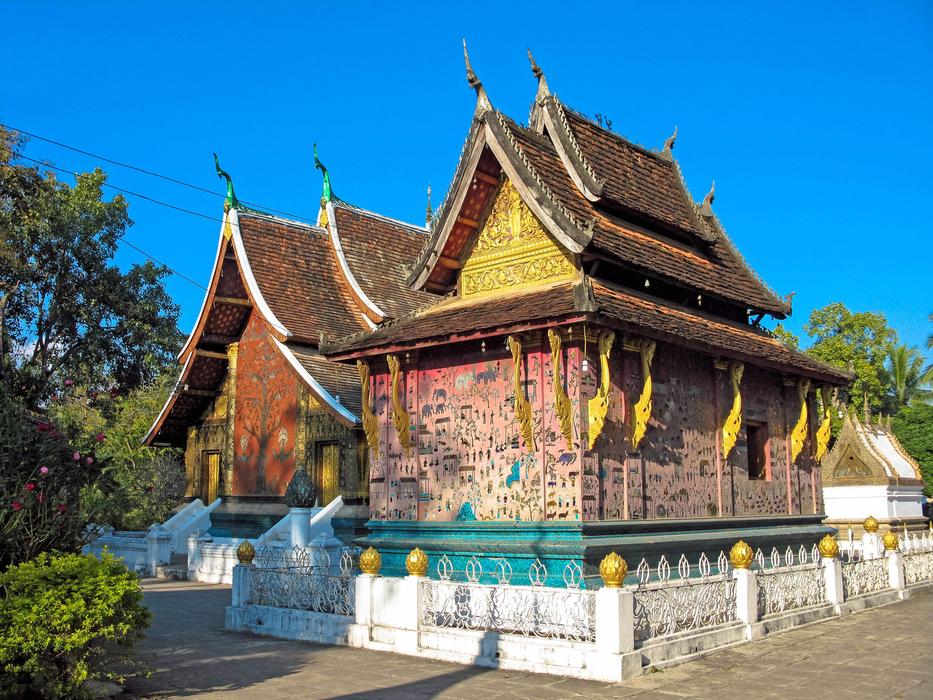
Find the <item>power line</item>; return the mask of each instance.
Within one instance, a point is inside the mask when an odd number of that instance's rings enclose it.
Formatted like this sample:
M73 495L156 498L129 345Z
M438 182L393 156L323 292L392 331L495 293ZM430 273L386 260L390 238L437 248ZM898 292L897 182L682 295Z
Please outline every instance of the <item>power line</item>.
M161 261L125 238L124 234L116 237L122 242L134 249L152 261L160 265L173 274L205 291L206 287L198 282ZM173 205L156 200L145 195L131 192L115 186L104 183L103 184L124 193L143 198L154 203L169 207L176 210L216 221L222 222L221 218L217 219ZM34 159L14 151L14 155L67 174L73 174L66 170ZM63 202L78 214L80 212L69 202Z
M134 165L109 158L30 132L6 124L0 123L2 127L28 136L32 138L94 158L116 166L129 169L198 191L209 194L215 197L223 197L224 195L191 183ZM245 200L241 200L243 204L265 211L302 221L314 222L311 218L301 216L278 210Z

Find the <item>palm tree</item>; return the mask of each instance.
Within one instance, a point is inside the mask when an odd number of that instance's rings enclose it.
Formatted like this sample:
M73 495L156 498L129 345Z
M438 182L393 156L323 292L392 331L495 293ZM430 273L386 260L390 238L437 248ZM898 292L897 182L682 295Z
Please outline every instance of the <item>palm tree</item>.
M928 335L927 344L927 348L929 349L933 349L933 334ZM929 316L929 320L932 324L933 322L933 314L932 312Z
M917 348L903 344L894 347L889 355L887 369L897 409L914 401L930 402L933 397L933 390L931 386L933 382L933 365L924 367L924 358Z

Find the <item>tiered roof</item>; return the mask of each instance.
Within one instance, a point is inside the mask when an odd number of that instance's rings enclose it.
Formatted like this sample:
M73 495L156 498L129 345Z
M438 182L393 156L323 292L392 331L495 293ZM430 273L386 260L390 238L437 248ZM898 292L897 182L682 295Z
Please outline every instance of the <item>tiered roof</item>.
M917 463L901 445L891 430L880 424L873 424L867 417L863 423L857 416L847 414L839 436L823 462L823 484L829 486L879 485L883 484L922 485L922 474Z
M390 347L432 344L494 333L512 323L554 322L582 318L601 321L650 336L666 338L723 356L740 358L833 383L846 383L850 375L784 346L756 323L766 314L781 319L791 312L790 303L773 292L744 261L712 211L713 191L699 205L692 200L672 154L673 136L658 153L633 144L563 105L549 90L540 69L532 63L540 85L527 128L494 109L468 61L468 80L477 92L477 106L453 181L426 243L414 263L407 282L414 289L448 294L456 289L460 270L484 224L484 215L506 178L551 237L580 260L578 283L547 286L509 296L443 300L388 324L325 345L324 352L343 359L385 351Z
M342 422L350 426L359 423L361 392L355 368L330 362L319 353L321 337L339 337L373 328L375 324L407 312L415 302L424 303L425 294L407 288L403 266L424 244L425 230L349 205L335 198L323 205L318 226L282 219L239 207L229 186L226 211L212 277L198 320L178 358L183 367L175 388L146 438L147 444L184 445L188 425L196 424L219 392L228 366L226 347L238 340L253 310L261 315L275 345L308 388Z

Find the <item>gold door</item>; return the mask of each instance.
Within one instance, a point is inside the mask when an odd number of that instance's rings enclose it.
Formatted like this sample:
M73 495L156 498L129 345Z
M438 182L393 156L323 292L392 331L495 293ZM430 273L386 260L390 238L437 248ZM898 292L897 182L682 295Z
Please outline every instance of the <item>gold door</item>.
M201 477L200 481L201 493L201 500L206 505L211 503L217 498L219 482L220 462L220 453L216 451L204 451L201 456Z
M320 451L320 473L321 493L322 497L321 502L322 505L327 505L340 494L339 487L339 446L335 443L329 443L321 446Z

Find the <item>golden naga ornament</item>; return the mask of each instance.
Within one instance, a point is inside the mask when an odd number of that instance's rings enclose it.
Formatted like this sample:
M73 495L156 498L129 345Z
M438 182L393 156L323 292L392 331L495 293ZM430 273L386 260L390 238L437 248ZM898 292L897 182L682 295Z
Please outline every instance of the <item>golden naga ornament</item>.
M818 543L818 549L822 558L833 559L837 557L839 553L839 544L835 537L827 533Z
M594 397L588 401L588 449L592 450L603 429L606 417L608 413L611 384L609 365L609 358L616 334L609 330L600 333L599 338L600 384Z
M429 563L428 557L422 549L417 547L408 554L405 563L407 572L411 576L415 576L422 577L426 576Z
M611 552L602 559L599 568L599 572L605 587L610 588L620 588L628 571L627 563L620 555L615 552Z
M817 463L820 463L827 451L831 433L832 401L832 389L826 385L820 388L823 412L823 417L815 436L816 447L814 456Z
M572 417L572 409L570 400L564 388L561 375L562 363L561 348L562 342L560 334L556 329L549 329L547 334L551 350L551 360L553 376L552 382L556 411L562 432L569 450L573 450Z
M236 550L237 558L240 564L247 565L252 564L255 556L255 548L249 541L245 540L240 543Z
M801 405L800 414L791 434L791 461L795 462L802 451L808 434L808 420L807 395L809 391L810 383L810 379L802 379L797 381L797 387L798 397Z
M863 527L865 531L872 534L877 532L880 526L880 524L877 519L873 516L868 516L863 523Z
M896 551L899 543L899 537L894 531L887 531L882 537L882 541L885 551Z
M378 458L379 450L378 419L372 411L370 407L370 370L367 364L361 360L357 360L357 367L360 378L361 385L362 407L362 422L368 445L373 457Z
M731 565L737 569L749 569L754 557L753 549L743 540L739 540L731 549L729 554Z
M744 372L744 365L740 362L732 362L730 366L730 377L733 396L733 405L723 424L722 432L723 444L722 442L723 459L727 459L730 453L736 444L742 423L742 399L740 389L740 385Z
M361 570L363 574L372 575L378 575L381 567L381 557L377 550L370 546L360 555L359 564Z
M400 364L397 356L391 354L387 356L391 379L392 403L393 407L392 416L401 446L405 452L406 456L410 454L411 447L410 418L400 398Z
M521 379L521 362L522 352L521 341L515 336L509 336L507 340L513 361L514 369L513 373L514 409L515 418L519 425L520 431L527 450L534 451L535 447L532 412L529 400L525 397Z
M647 430L647 426L652 410L652 388L651 365L656 348L656 341L643 339L640 343L640 355L642 374L644 383L640 397L634 406L633 417L632 449L636 451Z

